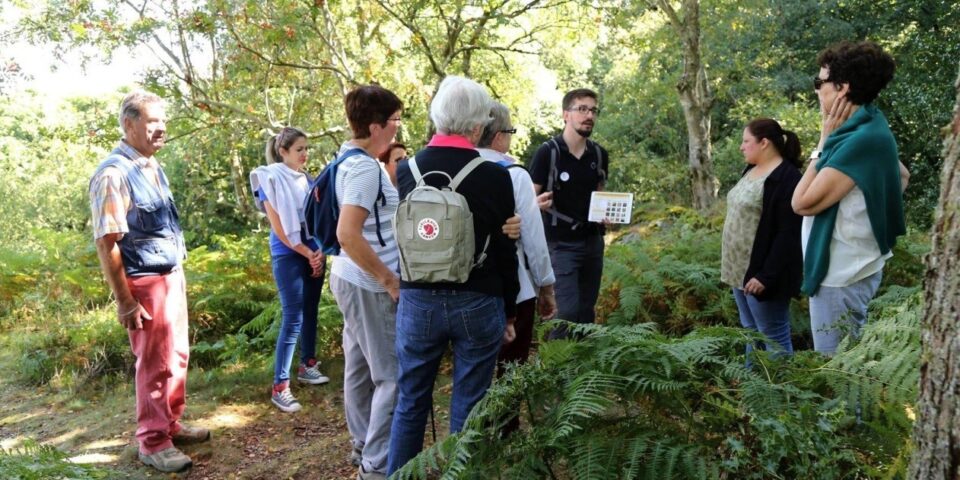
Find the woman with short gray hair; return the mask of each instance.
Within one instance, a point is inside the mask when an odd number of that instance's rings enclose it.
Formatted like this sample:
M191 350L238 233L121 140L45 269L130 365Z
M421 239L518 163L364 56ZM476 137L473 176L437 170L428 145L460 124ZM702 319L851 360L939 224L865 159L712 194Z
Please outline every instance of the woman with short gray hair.
M442 356L450 343L455 357L450 415L450 432L460 432L471 409L485 394L491 383L501 342L512 342L518 290L516 246L500 229L515 212L511 178L504 168L481 159L475 147L490 116L492 100L482 86L464 77L447 77L441 84L430 107L430 115L438 132L414 158L400 163L397 170L398 191L403 198L415 188L419 182L434 187L443 187L463 169L473 168L456 190L467 199L474 223L475 261L483 256L484 246L489 238L485 260L475 265L464 283L443 282L439 283L413 282L401 275L396 327L396 348L398 364L398 397L392 422L387 474L394 473L422 450L426 420L432 404L432 390ZM441 172L446 175L427 175L428 172ZM412 173L411 165L415 165L419 173Z

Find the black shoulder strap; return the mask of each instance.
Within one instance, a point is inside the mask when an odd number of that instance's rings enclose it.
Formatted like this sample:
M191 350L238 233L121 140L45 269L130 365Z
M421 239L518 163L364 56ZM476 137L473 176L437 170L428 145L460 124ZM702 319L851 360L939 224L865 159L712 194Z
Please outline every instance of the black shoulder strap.
M554 185L559 174L556 166L557 158L559 154L560 148L555 139L551 138L548 142L545 142L550 150L550 170L548 174L547 186L544 192L555 192L559 187ZM551 215L551 226L557 226L558 220L561 220L572 225L571 229L576 230L582 223L565 214L559 212L554 206L545 211ZM557 200L554 197L554 202Z

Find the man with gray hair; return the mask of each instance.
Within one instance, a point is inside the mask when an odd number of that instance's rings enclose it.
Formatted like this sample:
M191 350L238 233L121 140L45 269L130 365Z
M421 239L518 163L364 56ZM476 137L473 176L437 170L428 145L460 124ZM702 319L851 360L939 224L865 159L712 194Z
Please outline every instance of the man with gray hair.
M433 188L445 187L463 171L468 172L456 190L466 199L473 220L476 255L467 279L464 283L446 282L433 283L409 281L402 271L396 323L396 346L398 365L398 396L392 424L388 460L388 474L392 474L422 450L427 415L431 409L433 385L444 353L450 344L454 353L453 387L450 409L450 432L461 430L471 409L485 394L491 383L501 342L513 341L518 289L516 244L502 233L501 226L516 212L510 176L502 167L480 160L475 146L490 118L492 100L482 86L467 78L451 76L444 79L431 103L430 115L437 131L426 147L411 160L401 162L396 170L400 197L405 197L417 186L418 180ZM424 219L434 224L418 233L425 241L438 237L438 227L432 219Z
M187 366L189 354L186 289L182 264L186 251L178 214L165 174L154 156L165 144L165 106L160 96L144 91L133 91L122 100L119 119L124 139L98 167L92 176L89 187L95 244L104 275L115 297L119 322L127 329L131 348L136 358L135 374L139 451L139 460L163 472L182 472L192 467L192 460L173 445L209 441L210 430L182 425L179 420L184 409Z
M535 310L539 310L542 320L552 319L557 310L554 288L555 278L545 237L543 223L537 220L539 210L533 183L527 170L507 153L516 130L511 121L509 109L497 101L491 109L492 119L484 129L477 150L483 158L507 168L512 180L515 204L521 218L533 220L522 222L520 239L517 245L518 269L520 292L517 297L516 340L502 347L498 359L498 377L502 375L506 364L512 362L525 363L532 343ZM515 431L519 426L518 417L513 417L504 428L505 433Z

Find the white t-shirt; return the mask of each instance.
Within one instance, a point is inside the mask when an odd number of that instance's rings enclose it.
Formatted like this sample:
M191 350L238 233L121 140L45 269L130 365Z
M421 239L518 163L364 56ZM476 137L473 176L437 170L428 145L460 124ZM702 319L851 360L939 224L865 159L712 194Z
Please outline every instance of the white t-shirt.
M341 209L345 205L354 205L364 208L369 214L363 225L362 232L363 237L384 264L392 271L397 271L399 267L399 253L394 235L392 221L399 204L399 195L379 161L365 153L350 156L339 165L336 178L336 197ZM373 275L363 270L343 251L340 255L334 260L331 273L354 285L369 291L378 292L386 291ZM381 246L377 236L376 219L373 206L376 201L379 214L380 234L386 245ZM349 141L342 145L338 155L347 150L357 147ZM377 197L381 188L386 200L386 206Z
M869 218L864 196L862 190L855 186L839 203L839 208L831 239L829 265L821 286L834 287L845 287L881 271L887 258L892 257L892 252L882 255L875 237ZM805 257L807 252L807 245L813 224L814 216L804 216L802 226L802 246Z
M517 303L536 297L540 286L555 284L555 277L550 259L539 208L536 203L534 186L528 172L522 168L507 168L512 180L516 210L521 218L521 236L517 243L517 255L519 263L518 273L520 288L517 298ZM491 149L479 148L478 152L482 158L495 162L505 160L513 163L513 159Z

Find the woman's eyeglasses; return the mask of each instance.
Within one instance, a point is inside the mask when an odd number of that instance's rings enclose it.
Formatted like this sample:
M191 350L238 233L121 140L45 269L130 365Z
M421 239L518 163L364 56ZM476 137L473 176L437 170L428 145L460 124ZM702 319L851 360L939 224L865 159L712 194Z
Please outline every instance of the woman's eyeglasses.
M503 129L499 131L502 133L516 134L517 133L517 129L515 128L511 128L509 129Z

